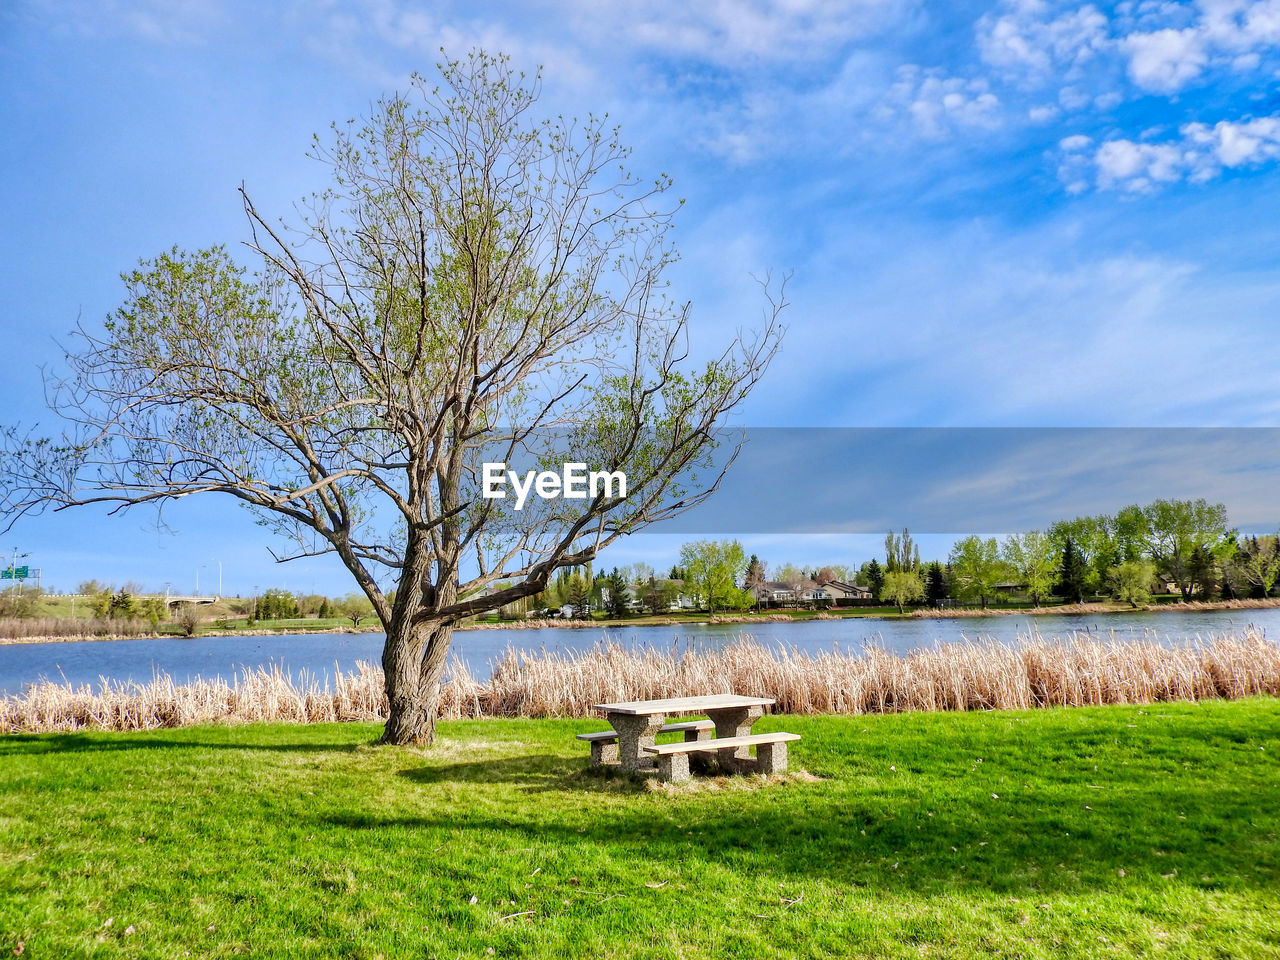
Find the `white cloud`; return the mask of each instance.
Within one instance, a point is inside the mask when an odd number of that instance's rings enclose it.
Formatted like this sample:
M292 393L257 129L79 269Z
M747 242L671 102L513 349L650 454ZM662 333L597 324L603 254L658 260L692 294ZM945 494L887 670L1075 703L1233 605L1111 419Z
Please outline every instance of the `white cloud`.
M1280 159L1280 116L1270 116L1237 123L1222 121L1211 127L1197 123L1184 126L1182 132L1189 143L1205 149L1208 153L1208 163L1215 163L1231 169L1268 162Z
M1053 71L1071 70L1087 62L1106 47L1109 41L1106 17L1093 5L1089 4L1055 15L1055 8L1043 0L1013 0L1002 15L985 14L977 23L977 42L982 59L988 64L1011 72L1043 76Z
M937 139L962 131L995 129L1002 124L1001 102L984 79L968 79L944 75L937 71L927 70L912 65L901 67L879 110L881 116L886 117L894 113L905 113L916 130L925 137Z
M1202 183L1219 177L1223 172L1280 161L1280 116L1269 116L1237 122L1221 121L1211 126L1201 123L1183 124L1176 138L1162 142L1148 142L1119 138L1104 141L1092 152L1087 151L1093 141L1081 135L1065 138L1058 144L1063 154L1059 170L1060 176L1071 192L1079 192L1091 179L1099 189L1117 189L1129 192L1147 192L1160 186L1183 181Z
M756 61L787 62L828 56L850 41L877 33L911 13L914 4L885 0L703 0L697 3L624 0L603 5L595 0L574 0L578 31L625 36L629 42L668 54L734 66L742 64L744 57Z
M1208 62L1204 35L1197 29L1163 29L1152 32L1132 34L1121 42L1130 57L1128 69L1130 77L1140 87L1151 92L1172 93L1179 90L1202 73Z
M1133 82L1145 91L1166 94L1179 92L1215 66L1239 72L1252 72L1262 68L1263 53L1280 43L1280 0L1200 0L1190 6L1160 4L1146 10L1141 23L1148 29L1134 30L1122 39L1121 46L1129 57L1128 72ZM1166 22L1179 17L1189 22L1181 26ZM1158 26L1163 17L1166 25Z
M1145 190L1156 184L1174 182L1186 175L1187 157L1179 147L1168 144L1149 144L1120 139L1101 143L1093 157L1098 173L1098 185L1103 188L1119 186L1135 191Z

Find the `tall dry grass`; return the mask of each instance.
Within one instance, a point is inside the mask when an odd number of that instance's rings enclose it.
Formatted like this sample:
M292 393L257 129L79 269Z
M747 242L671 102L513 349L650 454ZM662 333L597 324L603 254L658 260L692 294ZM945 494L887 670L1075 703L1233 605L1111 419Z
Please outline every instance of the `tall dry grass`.
M1263 609L1280 607L1280 596L1271 598L1215 600L1191 600L1172 603L1146 603L1135 608L1128 604L1112 601L1046 606L1009 608L1001 607L965 607L919 608L906 613L908 617L918 619L980 618L999 616L1108 614L1119 612L1177 612Z
M154 628L144 620L119 620L84 618L31 617L27 618L0 618L0 638L13 639L55 638L64 639L82 639L153 636Z
M1005 709L1140 703L1280 694L1280 648L1251 629L1242 634L1214 636L1188 647L1169 647L1152 640L1102 640L1084 633L1057 640L1024 635L1011 644L992 642L950 644L902 656L869 647L861 656L767 648L745 637L719 651L628 649L610 643L577 653L507 651L493 666L492 678L480 683L456 659L443 690L440 715L447 719L482 716L594 717L594 703L729 692L775 698L778 713L855 713ZM178 685L165 675L145 684L103 682L96 688L44 682L0 703L0 731L133 730L213 722L382 720L386 710L382 671L362 662L354 673L337 673L323 684L311 677L295 683L277 668L244 672L231 683L218 680Z

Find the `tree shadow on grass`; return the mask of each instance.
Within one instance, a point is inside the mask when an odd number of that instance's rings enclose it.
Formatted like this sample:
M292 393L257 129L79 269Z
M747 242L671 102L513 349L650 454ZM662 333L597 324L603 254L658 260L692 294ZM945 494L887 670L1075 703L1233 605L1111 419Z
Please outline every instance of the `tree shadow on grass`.
M645 778L589 768L585 758L540 754L418 767L399 771L401 777L426 789L438 784L510 784L531 795L638 794L611 804L601 795L599 813L547 796L494 815L481 810L442 810L435 816L394 817L358 811L324 817L327 825L362 831L453 831L489 846L547 842L609 850L620 862L645 861L656 869L697 861L723 865L747 875L820 879L849 887L938 895L977 889L1015 898L1099 891L1114 893L1170 888L1276 894L1280 889L1280 820L1264 792L1196 774L1121 774L1099 786L1099 774L1073 776L1064 768L1043 767L1013 772L1000 796L945 772L927 780L876 778L849 769L821 783L765 782L757 790L717 789L705 782L658 792Z
M260 743L229 741L205 741L129 736L127 732L121 740L119 732L111 732L111 736L98 736L81 734L12 734L0 736L0 757L11 757L71 753L89 753L167 749L205 749L286 752L354 752L362 743L332 743L310 742Z
M538 754L408 768L400 771L399 776L416 783L427 785L450 783L504 783L516 785L529 792L578 792L596 790L611 792L645 792L656 772L635 774L628 773L615 766L590 767L584 758L571 758L550 754Z
M618 862L643 863L655 874L699 862L721 865L749 877L818 879L845 887L942 895L978 889L1014 898L1101 890L1123 895L1127 885L1146 890L1163 885L1275 894L1280 888L1274 833L1268 846L1222 836L1218 824L1202 823L1180 829L1164 821L1139 826L1152 798L1138 798L1127 811L1072 830L1061 830L1060 810L1031 804L994 814L977 803L955 803L924 818L900 813L879 799L845 791L834 797L824 794L823 785L787 787L720 795L713 809L698 809L700 799L716 795L655 796L652 803L601 806L598 816L571 815L553 803L507 810L502 816L474 810L405 817L349 812L319 817L324 825L359 831L446 831L471 837L466 842L495 848L555 842L571 861L573 847L608 850ZM1200 809L1224 805L1229 791L1204 790L1189 801Z

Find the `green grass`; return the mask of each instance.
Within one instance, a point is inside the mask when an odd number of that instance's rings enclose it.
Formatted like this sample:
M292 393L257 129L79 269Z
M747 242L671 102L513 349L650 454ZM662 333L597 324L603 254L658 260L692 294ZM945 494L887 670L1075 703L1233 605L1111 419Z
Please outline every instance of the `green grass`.
M25 942L23 957L497 957L1280 957L1280 702L1262 700L1008 713L764 718L756 728L798 731L791 764L821 778L704 780L669 793L626 778L589 772L575 732L601 727L589 721L490 720L442 723L440 744L426 751L369 747L378 728L368 725L206 727L133 734L13 735L0 739L0 955Z

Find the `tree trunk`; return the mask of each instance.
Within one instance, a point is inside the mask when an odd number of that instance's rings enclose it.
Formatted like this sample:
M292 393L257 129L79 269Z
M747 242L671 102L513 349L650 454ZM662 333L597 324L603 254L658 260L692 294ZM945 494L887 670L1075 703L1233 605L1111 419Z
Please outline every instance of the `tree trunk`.
M398 745L430 745L434 740L442 679L453 632L453 625L427 622L416 626L389 629L382 659L390 711L380 743Z

